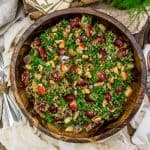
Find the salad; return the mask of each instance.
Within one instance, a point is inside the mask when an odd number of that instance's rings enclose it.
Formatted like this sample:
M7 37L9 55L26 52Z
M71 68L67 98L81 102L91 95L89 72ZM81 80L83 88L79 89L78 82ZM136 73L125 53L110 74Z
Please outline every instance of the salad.
M29 101L33 101L32 110L45 122L54 126L61 131L72 132L77 134L83 132L89 132L94 128L103 124L107 121L118 118L123 112L123 104L125 104L128 98L132 93L131 83L132 81L132 70L134 67L134 62L132 50L125 39L112 31L102 24L102 22L92 20L92 17L83 15L82 18L76 17L69 19L63 19L53 26L50 27L44 31L32 41L30 51L24 58L25 65L21 76L21 80L28 96Z

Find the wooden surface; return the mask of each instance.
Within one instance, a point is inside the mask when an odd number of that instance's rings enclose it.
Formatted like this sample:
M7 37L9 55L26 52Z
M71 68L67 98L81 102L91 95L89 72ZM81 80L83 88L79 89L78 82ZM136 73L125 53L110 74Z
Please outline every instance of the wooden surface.
M31 124L35 126L45 133L54 137L58 139L64 140L70 142L90 142L98 140L101 140L110 136L117 132L129 123L129 122L137 111L143 99L145 93L146 77L146 68L144 58L142 51L140 47L137 43L135 39L130 33L127 28L126 28L115 19L103 13L98 12L94 10L85 8L72 8L70 9L62 10L43 17L36 21L23 35L17 44L15 51L12 58L11 69L11 77L10 75L12 85L12 89L16 98L16 100L24 114L26 115L29 120ZM40 33L49 26L54 24L63 17L68 18L78 16L82 16L82 14L90 15L94 18L103 22L105 26L112 29L115 32L120 33L127 38L134 52L135 64L136 68L134 74L134 82L132 83L133 93L129 99L124 107L125 110L122 116L118 119L108 123L101 127L96 131L92 132L85 136L78 135L74 136L70 135L60 132L56 132L51 128L49 129L43 126L41 121L38 117L34 116L28 111L29 107L28 101L25 95L25 91L21 88L20 84L20 75L22 71L23 62L23 58L29 50L31 41L36 35Z

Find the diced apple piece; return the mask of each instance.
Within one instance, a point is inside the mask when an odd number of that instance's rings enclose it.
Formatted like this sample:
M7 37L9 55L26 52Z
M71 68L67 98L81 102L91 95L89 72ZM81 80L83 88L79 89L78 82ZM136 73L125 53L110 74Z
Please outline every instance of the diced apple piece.
M62 64L61 67L61 71L64 73L68 71L68 67L66 65Z
M64 130L67 132L73 132L74 128L74 126L69 126Z
M106 28L103 24L99 24L98 26L100 30L100 31L105 32Z
M90 90L86 88L83 88L82 91L83 94L90 94Z
M128 86L125 92L125 96L128 97L132 94L133 90L132 89L130 86Z
M85 75L87 78L91 78L92 77L90 72L88 70L86 73L85 71Z
M121 72L121 78L122 76L123 80L127 80L128 76L126 72L124 71Z
M32 68L31 64L26 64L25 67L27 70L32 70Z
M64 123L67 124L72 120L72 117L67 117L64 119Z

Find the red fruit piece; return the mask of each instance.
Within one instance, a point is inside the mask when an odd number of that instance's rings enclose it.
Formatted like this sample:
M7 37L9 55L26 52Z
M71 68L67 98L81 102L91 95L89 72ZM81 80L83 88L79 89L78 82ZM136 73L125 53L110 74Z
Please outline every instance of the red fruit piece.
M97 72L98 80L99 82L103 82L105 80L106 76L104 72Z
M103 61L107 60L106 59L107 54L105 48L101 48L99 51L100 56L101 56L100 60Z
M58 109L56 104L51 104L49 108L49 110L52 114L56 114L58 110Z
M71 101L75 100L75 95L73 94L69 94L65 96L64 95L64 99L69 102L73 102Z
M41 102L39 106L40 111L44 113L45 112L47 111L46 104L45 102Z
M124 43L121 37L117 37L114 42L114 45L120 48L121 47L125 44Z
M72 66L71 64L70 71L71 74L75 74L76 72L76 68L73 64Z
M87 113L85 114L87 118L89 118L90 119L94 117L94 113L90 111L87 111L89 112L85 112Z
M120 49L119 52L118 52L120 57L125 57L127 54L127 50L125 49Z
M90 95L91 94L85 94L85 101L88 102L92 102L93 100Z
M77 109L77 105L76 101L72 101L70 104L70 109L72 110L76 110Z
M106 94L105 92L105 98L107 101L108 103L111 99L111 95L108 91Z
M65 53L65 49L63 48L58 51L58 55L61 56Z
M85 45L82 41L79 45L80 47L84 48L85 46Z
M88 84L88 80L84 79L83 79L76 84L79 86L86 86Z
M29 73L27 72L23 72L21 76L21 81L23 82L24 86L27 86L29 82Z
M40 47L42 43L40 39L38 39L34 41L33 44L34 46L39 47Z
M58 123L62 123L64 119L60 117L55 117L55 122Z
M70 23L71 28L74 28L79 27L80 23L80 19L77 17L71 20L71 25Z
M53 79L56 81L58 81L62 79L62 77L60 75L59 71L56 71L51 74Z
M120 94L121 92L122 94L123 88L121 87L117 87L116 89L116 93Z
M39 49L39 53L42 59L44 60L48 57L47 56L45 49L40 47Z
M105 42L106 40L105 36L103 35L98 36L95 40L94 38L93 42L95 44L100 43L101 44Z
M46 93L46 91L44 87L40 85L37 87L37 89L38 93L42 95L45 95Z
M93 30L92 32L92 26L91 25L87 25L87 34L88 38L89 36L93 36L92 35Z

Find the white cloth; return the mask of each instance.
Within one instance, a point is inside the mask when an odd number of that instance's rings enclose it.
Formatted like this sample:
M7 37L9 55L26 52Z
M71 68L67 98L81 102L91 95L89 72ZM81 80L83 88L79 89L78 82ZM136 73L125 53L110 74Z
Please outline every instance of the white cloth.
M150 127L149 129L150 121L150 104L148 100L147 96L144 97L143 103L139 111L136 115L131 122L132 126L137 129L131 141L130 137L128 134L126 127L116 134L109 138L103 141L99 141L94 143L85 144L81 144L69 143L54 139L42 133L36 129L31 127L26 119L22 122L16 126L14 126L10 128L0 129L0 142L9 150L29 150L27 149L34 150L88 150L139 150L149 150L150 148ZM10 60L14 47L15 44L26 28L31 24L32 24L31 20L27 17L24 17L24 18L18 21L7 30L3 37L2 43L4 48L4 53L3 53L5 68L5 72L7 75L7 80L9 80L9 70ZM147 50L150 50L150 45L147 45L145 50L144 51L146 55Z

